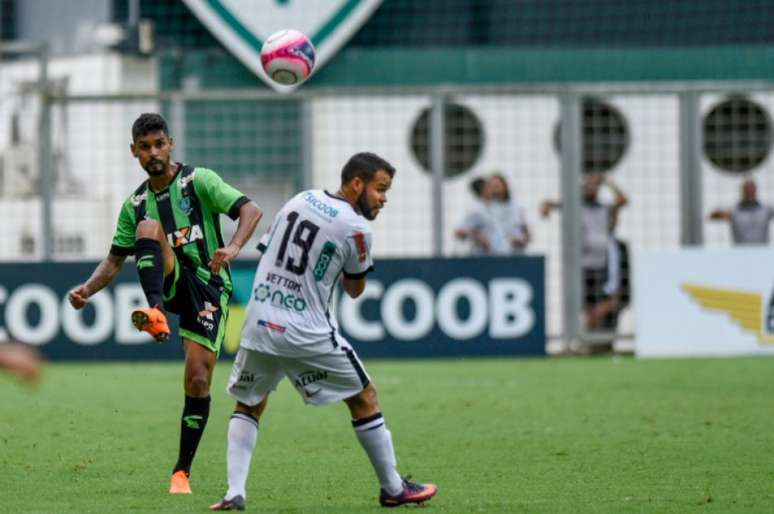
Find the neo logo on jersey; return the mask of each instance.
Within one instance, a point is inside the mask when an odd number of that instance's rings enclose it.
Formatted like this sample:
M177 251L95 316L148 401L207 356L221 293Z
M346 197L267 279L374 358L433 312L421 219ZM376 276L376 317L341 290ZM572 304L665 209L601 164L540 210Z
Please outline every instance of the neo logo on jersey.
M204 237L202 228L198 224L190 227L183 227L171 233L167 233L168 244L174 248L178 247L203 239Z
M304 299L292 294L287 294L279 290L273 290L267 283L262 283L254 289L254 299L260 302L264 302L269 301L271 305L289 311L302 312L306 310L307 305Z

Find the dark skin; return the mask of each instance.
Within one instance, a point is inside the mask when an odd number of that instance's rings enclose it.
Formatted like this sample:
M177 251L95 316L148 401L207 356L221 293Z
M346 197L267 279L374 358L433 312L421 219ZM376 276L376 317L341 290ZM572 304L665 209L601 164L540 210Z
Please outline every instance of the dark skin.
M378 170L370 181L366 182L357 176L342 186L335 195L349 202L355 211L370 220L375 219L387 201L386 194L391 186L392 179L386 171ZM380 412L376 388L370 383L357 394L344 400L350 412L352 419L361 419ZM361 295L365 288L366 278L356 279L342 278L342 286L350 297L355 298ZM269 395L267 394L262 401L253 406L248 405L237 401L235 410L249 414L259 420L266 407Z
M149 176L149 187L155 192L161 191L167 187L177 174L179 165L171 161L171 152L175 142L164 131L156 131L138 137L130 146L132 154ZM187 396L198 398L208 397L216 358L216 353L184 337L183 341L185 356L184 389ZM262 211L252 202L248 202L239 209L239 220L235 234L227 246L216 250L208 266L213 273L218 273L222 267L234 259L249 239L262 215ZM71 305L77 309L83 308L91 297L110 283L123 266L126 256L109 255L99 264L87 281L71 290L68 296ZM157 240L161 246L165 278L174 271L175 257L159 221L147 219L139 223L136 230L136 239L145 238Z

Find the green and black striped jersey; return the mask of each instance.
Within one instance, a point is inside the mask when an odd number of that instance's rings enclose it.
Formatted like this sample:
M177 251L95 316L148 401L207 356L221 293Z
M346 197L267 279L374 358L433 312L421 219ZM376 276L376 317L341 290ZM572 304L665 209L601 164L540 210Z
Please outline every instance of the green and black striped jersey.
M147 180L126 199L120 212L110 252L115 255L133 255L138 223L146 218L161 222L167 241L177 257L179 264L195 271L197 277L204 282L231 292L232 285L228 266L224 266L218 275L213 275L208 267L215 251L224 246L219 219L219 214L226 214L233 219L237 219L240 207L250 200L241 192L226 183L214 171L204 168L194 168L180 163L176 176L164 190L153 193Z

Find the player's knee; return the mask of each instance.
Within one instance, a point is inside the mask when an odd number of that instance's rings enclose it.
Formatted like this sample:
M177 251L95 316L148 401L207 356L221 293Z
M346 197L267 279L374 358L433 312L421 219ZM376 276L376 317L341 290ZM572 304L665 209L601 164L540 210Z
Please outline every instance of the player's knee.
M156 220L150 219L146 219L139 222L137 226L136 233L136 238L147 238L158 239L159 237L163 237L163 230L161 224Z
M378 409L378 398L376 388L370 384L361 392L362 400L365 406L372 408Z
M267 404L268 400L268 395L266 395L261 402L255 405L248 405L241 402L237 402L235 410L238 412L243 412L248 414L252 416L256 419L259 419L265 408Z
M376 389L370 384L356 395L348 399L346 402L349 407L354 419L357 419L371 415L379 411L378 399Z
M209 393L209 387L210 383L209 378L206 373L195 373L186 378L186 395L200 397Z

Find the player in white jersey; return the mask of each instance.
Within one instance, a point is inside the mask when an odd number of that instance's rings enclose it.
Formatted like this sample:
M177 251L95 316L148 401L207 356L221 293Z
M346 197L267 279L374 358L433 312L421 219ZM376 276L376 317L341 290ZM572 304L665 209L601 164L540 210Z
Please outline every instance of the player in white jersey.
M211 510L245 510L245 486L251 458L256 442L260 417L266 406L269 394L287 376L306 403L321 405L343 400L349 408L354 429L373 466L381 486L380 504L388 507L427 501L437 492L437 485L408 482L398 474L392 440L381 413L375 388L355 352L339 332L330 305L335 287L340 282L345 292L354 299L364 291L367 273L372 270L370 221L375 218L384 205L395 171L389 163L373 153L358 153L351 157L342 169L340 190L334 194L320 190L304 191L288 201L276 216L271 227L259 245L262 255L257 269L240 345L226 390L238 401L229 423L227 460L228 490L223 499L211 506Z

